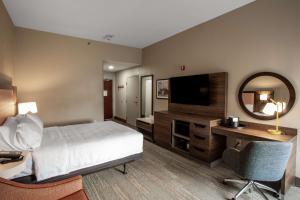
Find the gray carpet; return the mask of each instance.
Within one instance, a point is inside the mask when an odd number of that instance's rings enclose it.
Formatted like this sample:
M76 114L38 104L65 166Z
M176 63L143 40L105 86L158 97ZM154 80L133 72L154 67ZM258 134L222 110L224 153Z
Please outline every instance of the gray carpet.
M194 199L203 200L222 200L232 198L237 191L243 186L239 185L222 185L223 178L235 177L233 172L221 165L212 169L204 165L188 159L159 147L146 141L144 143L144 158L128 165L128 174L124 175L114 169L105 170L94 174L89 175L84 177L84 186L90 200L96 200L100 199L111 200L123 199L154 200L185 199L190 200ZM300 188L292 187L284 199L288 200L293 200L300 199ZM244 200L257 200L262 199L255 191L244 195L239 199ZM269 195L270 199L276 199Z

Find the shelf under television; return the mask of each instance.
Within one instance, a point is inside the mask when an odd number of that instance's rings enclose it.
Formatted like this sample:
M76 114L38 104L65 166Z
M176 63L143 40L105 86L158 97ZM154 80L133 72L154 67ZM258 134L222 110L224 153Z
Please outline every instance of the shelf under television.
M173 136L181 138L189 141L191 139L187 136L181 135L182 134L173 133Z

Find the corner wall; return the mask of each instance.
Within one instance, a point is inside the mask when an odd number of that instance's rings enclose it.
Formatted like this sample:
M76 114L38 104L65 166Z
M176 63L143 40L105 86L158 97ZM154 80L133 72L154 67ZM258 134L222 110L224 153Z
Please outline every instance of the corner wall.
M300 135L300 120L299 116L300 106L299 98L300 94L300 36L300 1L296 0L260 0L255 2L212 20L150 46L143 49L143 65L142 70L154 75L155 80L157 79L194 74L220 72L225 71L229 73L228 110L228 114L239 116L243 120L261 123L275 124L275 121L261 121L253 119L243 112L238 103L237 96L238 89L242 82L249 76L257 72L268 71L275 72L281 74L291 81L295 88L297 93L297 97L295 105L291 111L280 120L281 125L296 128L297 128ZM167 110L167 101L154 98L154 110ZM298 144L297 159L297 176L300 177L300 148ZM186 71L181 72L179 66L185 64L187 67Z
M141 49L134 48L93 41L55 34L20 28L17 28L16 34L15 69L15 83L18 87L18 99L20 102L29 101L36 101L41 118L47 123L64 122L86 120L103 120L103 60L109 60L141 64Z
M0 1L0 86L4 87L10 82L14 75L14 71L13 67L14 67L13 61L14 55L14 48L15 30L14 26L9 15L8 14L6 9L2 1Z

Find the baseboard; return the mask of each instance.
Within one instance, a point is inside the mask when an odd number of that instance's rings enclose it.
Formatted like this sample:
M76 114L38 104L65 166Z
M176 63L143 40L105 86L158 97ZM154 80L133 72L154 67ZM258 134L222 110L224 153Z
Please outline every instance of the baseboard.
M300 178L298 177L296 177L295 180L295 185L296 187L300 187Z
M126 123L126 119L121 118L116 116L114 116L114 119L118 120L122 122Z

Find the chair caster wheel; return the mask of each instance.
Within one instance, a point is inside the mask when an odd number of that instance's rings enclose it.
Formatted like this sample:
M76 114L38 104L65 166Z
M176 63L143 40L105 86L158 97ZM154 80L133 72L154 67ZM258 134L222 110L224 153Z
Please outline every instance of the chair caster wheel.
M227 182L223 180L222 183L225 185L227 185Z

